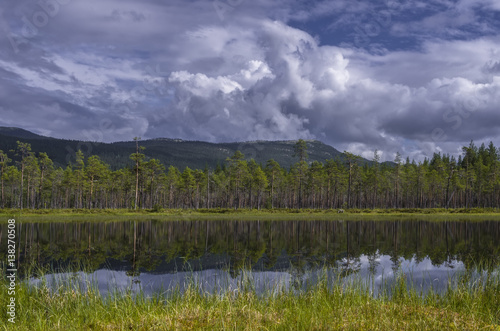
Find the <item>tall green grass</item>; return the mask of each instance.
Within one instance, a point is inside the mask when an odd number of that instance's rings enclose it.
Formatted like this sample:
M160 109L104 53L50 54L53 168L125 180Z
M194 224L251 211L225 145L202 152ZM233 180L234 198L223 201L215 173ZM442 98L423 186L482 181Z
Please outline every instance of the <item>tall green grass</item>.
M145 220L154 219L167 221L172 220L271 220L316 220L414 220L453 221L471 221L500 220L500 209L436 209L347 209L344 213L340 213L335 209L265 209L261 210L249 209L200 209L196 210L186 209L174 209L154 210L142 209L138 210L118 209L46 209L32 210L0 209L0 223L6 223L9 218L13 218L21 222L90 222L119 221L125 218L130 219Z
M202 285L193 280L188 282L182 292L179 288L158 291L149 296L139 293L112 291L106 296L102 296L93 280L77 282L70 278L61 278L52 283L44 282L43 272L37 272L43 281L36 286L30 285L25 281L18 283L16 294L17 309L16 324L12 325L3 317L1 327L6 330L143 330L197 329L216 330L222 329L253 330L318 330L331 329L354 330L396 330L433 329L500 330L500 280L499 269L476 278L472 272L466 272L455 279L444 293L440 294L432 290L425 295L408 286L404 274L399 274L396 280L376 296L372 295L367 282L354 280L346 283L339 277L328 277L326 271L318 282L297 290L293 287L272 287L265 293L257 293L251 275L247 272L242 275L238 288L214 293L205 292ZM0 306L5 308L9 298L4 277L0 297Z
M285 208L263 209L258 210L245 208L236 209L230 208L212 208L208 209L204 208L196 209L168 209L163 208L143 209L93 209L75 208L53 209L18 209L0 208L0 214L15 215L114 215L146 215L150 214L161 215L179 215L202 214L216 214L220 215L227 214L235 215L248 214L330 214L337 214L339 210L318 208L314 209L309 208L295 209ZM500 208L401 208L381 208L369 209L351 208L344 210L344 214L367 214L452 214L500 214Z

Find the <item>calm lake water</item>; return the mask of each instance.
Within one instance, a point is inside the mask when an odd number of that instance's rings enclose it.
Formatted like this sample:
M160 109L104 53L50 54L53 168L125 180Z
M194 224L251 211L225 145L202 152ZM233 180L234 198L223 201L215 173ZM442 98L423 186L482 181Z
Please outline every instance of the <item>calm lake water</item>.
M147 294L157 291L181 290L192 281L205 291L213 292L237 289L249 283L259 292L268 292L291 287L299 289L315 283L321 276L344 281L365 280L375 290L394 279L394 275L404 273L417 289L426 290L431 287L438 290L445 289L449 281L462 272L472 270L479 275L500 267L500 221L467 222L395 221L163 221L156 220L137 221L131 220L118 222L38 223L17 223L18 271L21 278L26 275L28 266L36 265L45 268L45 278L50 282L63 279L71 279L83 286L92 280L104 295L110 290L143 291ZM7 225L0 226L1 245L6 245ZM6 250L1 250L0 261L6 261ZM30 281L35 284L42 281L35 276Z

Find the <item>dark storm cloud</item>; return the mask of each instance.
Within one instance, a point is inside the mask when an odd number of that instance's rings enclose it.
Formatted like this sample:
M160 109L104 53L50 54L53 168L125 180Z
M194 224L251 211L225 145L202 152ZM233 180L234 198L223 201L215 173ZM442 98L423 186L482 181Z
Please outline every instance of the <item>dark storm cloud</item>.
M136 135L144 138L165 137L214 141L315 138L341 149L346 149L372 158L374 148L383 151L385 159L392 159L396 150L419 159L436 151L455 153L472 139L483 140L492 139L499 143L500 53L497 18L500 7L495 1L383 1L375 3L366 1L230 1L117 1L48 0L39 4L31 1L6 1L0 7L0 125L19 126L39 133L66 138L110 141L130 139ZM355 43L360 36L365 43Z

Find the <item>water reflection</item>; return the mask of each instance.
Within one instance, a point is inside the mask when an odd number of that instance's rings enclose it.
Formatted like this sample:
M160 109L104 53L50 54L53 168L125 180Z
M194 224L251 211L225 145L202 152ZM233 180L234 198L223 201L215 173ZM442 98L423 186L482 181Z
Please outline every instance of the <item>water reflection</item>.
M48 274L44 277L46 282L54 288L60 288L60 284L66 284L70 282L71 286L86 290L88 286L95 286L103 296L107 296L110 292L129 293L133 295L143 293L147 296L158 294L168 295L175 292L184 293L188 286L193 286L201 292L214 294L238 291L242 289L251 289L262 295L276 294L284 290L300 291L318 283L320 279L327 279L330 284L341 282L345 284L360 284L370 290L374 295L378 295L380 291L390 289L397 277L403 274L407 281L408 287L414 287L417 293L426 293L432 288L436 294L444 291L448 286L457 280L456 276L465 270L463 263L453 260L451 264L433 265L430 259L426 258L419 262L414 259L408 260L401 258L398 269L395 274L392 267L393 263L390 256L384 255L377 258L378 266L373 270L368 257L361 254L359 261L359 271L344 277L342 273L343 267L341 262L337 267L319 268L313 268L303 273L297 270L277 271L245 271L235 276L225 269L209 269L197 271L157 274L146 272L131 277L129 272L106 269L100 269L90 273L81 272ZM34 285L38 285L43 281L38 278L33 278L29 281Z
M132 283L132 289L147 289L170 288L184 284L187 277L195 277L201 284L214 277L230 287L245 278L245 270L251 270L252 277L265 278L269 285L282 284L299 287L325 270L348 279L353 275L367 279L388 279L399 270L411 272L413 278L422 277L421 287L425 287L436 279L445 284L456 270L486 269L491 270L500 265L500 223L495 221L475 222L383 221L191 221L164 222L156 220L142 221L129 220L124 222L34 223L17 223L18 249L18 271L22 278L29 265L37 265L56 273L84 265L87 277L116 280L116 285ZM5 223L0 228L2 245L5 243L7 232ZM6 250L1 250L0 261L6 261Z

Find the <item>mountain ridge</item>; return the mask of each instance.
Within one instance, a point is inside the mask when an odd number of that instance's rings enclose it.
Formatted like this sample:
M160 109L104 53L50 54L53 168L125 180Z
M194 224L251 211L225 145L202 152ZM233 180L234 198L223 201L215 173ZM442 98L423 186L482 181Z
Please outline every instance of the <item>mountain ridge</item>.
M15 137L20 138L42 139L57 139L55 138L49 137L41 135L36 134L32 132L21 128L15 127L8 127L0 126L0 134L3 135Z
M232 156L236 150L240 150L247 160L252 159L263 165L270 159L274 159L283 167L289 168L299 160L294 155L294 145L297 140L262 141L230 142L216 143L168 138L154 138L152 139L140 140L139 144L145 147L144 153L147 158L154 158L159 160L167 167L172 165L180 169L187 167L193 169L214 168L218 165L222 166L227 158ZM7 152L16 148L17 140L30 143L34 153L46 152L56 165L64 167L68 164L74 163L76 150L80 149L86 156L97 155L114 169L131 166L130 154L135 153L135 141L122 141L109 143L62 139L39 135L24 129L12 127L0 127L0 149ZM316 140L306 140L310 162L316 161L323 162L329 159L344 158L344 154L333 147ZM362 159L366 162L370 161Z

